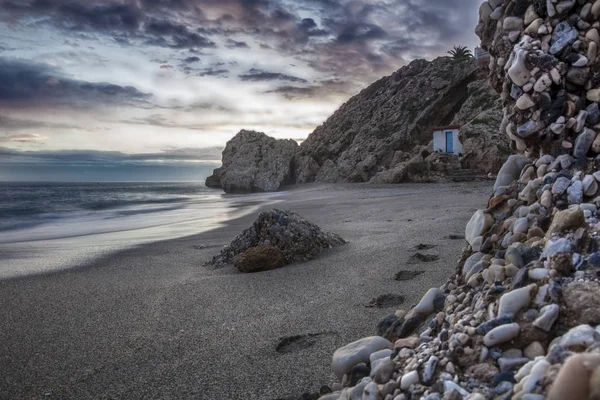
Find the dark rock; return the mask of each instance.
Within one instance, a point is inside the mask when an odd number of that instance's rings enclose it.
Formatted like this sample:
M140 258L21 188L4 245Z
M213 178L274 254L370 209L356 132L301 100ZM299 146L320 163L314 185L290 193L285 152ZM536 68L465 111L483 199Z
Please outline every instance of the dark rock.
M369 376L371 372L371 369L364 363L360 363L351 368L349 386L351 387L356 386L357 383L362 379Z
M510 371L503 371L494 376L492 380L492 384L495 386L502 382L509 382L514 384L516 381L514 377L514 373Z
M594 102L587 107L586 110L588 112L588 116L587 117L586 122L589 126L593 126L599 123L600 121L600 109L598 105L598 103Z
M210 261L206 264L218 267L233 263L236 256L252 248L262 244L268 244L278 249L281 253L286 264L313 259L317 257L323 250L342 245L346 243L342 238L335 234L321 230L318 226L304 219L294 212L274 209L270 211L261 213L251 228L245 230L235 238L232 242Z
M584 166L587 162L587 154L597 134L593 130L586 128L584 128L583 132L579 134L575 142L574 150L573 154L576 160L578 166Z
M528 281L528 269L526 268L521 268L517 273L512 279L511 284L511 290L517 289L526 286L526 285Z
M600 267L600 252L594 252L588 259L588 264L595 267Z
M407 337L415 331L426 319L426 315L416 313L412 316L408 316L404 322L395 333L396 333L397 338L403 338Z
M443 311L445 306L445 304L446 296L442 294L443 295L439 295L435 298L433 303L434 309L437 312Z
M398 317L394 314L381 318L377 325L377 335L382 337L385 336L386 332L391 328L398 319Z
M479 325L476 329L476 334L483 336L489 332L496 327L507 324L512 322L514 317L512 314L506 314L501 316L500 316L485 322Z
M568 71L566 77L568 82L572 83L579 86L584 86L588 79L590 75L590 68L585 68L571 67Z

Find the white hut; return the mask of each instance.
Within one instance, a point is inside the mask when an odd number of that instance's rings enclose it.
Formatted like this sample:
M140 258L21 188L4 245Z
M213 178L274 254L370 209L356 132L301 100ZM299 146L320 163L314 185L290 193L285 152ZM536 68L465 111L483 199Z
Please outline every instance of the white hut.
M436 152L445 153L462 154L462 145L459 139L459 135L460 125L451 125L449 126L445 126L437 127L433 129L433 138L434 136L433 145L433 151Z

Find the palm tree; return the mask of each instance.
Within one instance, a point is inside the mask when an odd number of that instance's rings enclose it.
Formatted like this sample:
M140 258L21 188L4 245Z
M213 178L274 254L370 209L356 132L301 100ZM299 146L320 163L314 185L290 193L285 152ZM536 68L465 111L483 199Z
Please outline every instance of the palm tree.
M460 61L469 60L473 58L472 52L465 46L453 46L452 50L448 51L447 53L451 55L455 61Z

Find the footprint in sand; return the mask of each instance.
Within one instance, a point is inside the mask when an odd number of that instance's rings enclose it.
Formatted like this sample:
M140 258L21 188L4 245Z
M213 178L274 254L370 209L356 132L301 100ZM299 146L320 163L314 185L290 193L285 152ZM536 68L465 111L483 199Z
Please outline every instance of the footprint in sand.
M404 296L400 295L390 294L385 294L371 300L365 307L370 308L387 308L397 306L403 304L405 300Z
M439 255L425 254L421 253L417 253L412 256L409 259L407 263L410 264L414 264L427 262L431 262L439 260Z
M412 249L414 250L429 250L434 248L438 246L437 245L429 244L419 244Z
M411 280L424 273L426 271L401 271L396 274L394 279L397 281L406 281Z
M282 354L286 354L300 351L311 347L315 345L318 341L321 336L330 336L336 334L336 332L320 332L322 333L309 334L297 335L284 337L280 339L275 349L278 353Z
M465 236L461 235L451 234L448 237L448 239L453 240L460 240L465 239Z

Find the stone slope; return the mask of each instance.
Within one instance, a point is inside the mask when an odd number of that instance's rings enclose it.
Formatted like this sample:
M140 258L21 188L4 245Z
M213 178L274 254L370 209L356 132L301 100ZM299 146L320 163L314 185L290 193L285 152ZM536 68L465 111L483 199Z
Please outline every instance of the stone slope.
M293 140L278 140L259 132L243 130L228 142L223 152L222 167L215 169L212 175L206 179L206 186L214 188L221 188L227 193L266 192L278 191L282 186L293 182L294 176L293 158L299 145Z
M344 104L322 125L317 128L300 147L296 159L296 182L367 182L378 173L392 171L415 156L415 148L432 142L432 127L454 123L465 124L486 110L495 109L496 114L501 111L496 102L497 96L488 89L477 65L471 61L455 62L446 56L432 61L416 60L393 74L374 83ZM469 101L470 96L485 101ZM485 130L498 129L496 124L494 129L486 126ZM499 136L499 142L506 140Z

